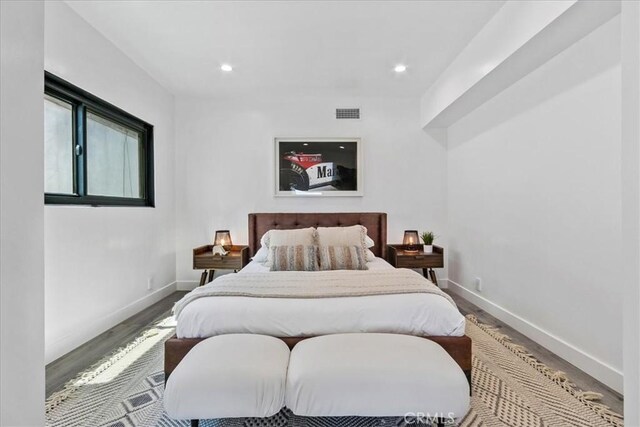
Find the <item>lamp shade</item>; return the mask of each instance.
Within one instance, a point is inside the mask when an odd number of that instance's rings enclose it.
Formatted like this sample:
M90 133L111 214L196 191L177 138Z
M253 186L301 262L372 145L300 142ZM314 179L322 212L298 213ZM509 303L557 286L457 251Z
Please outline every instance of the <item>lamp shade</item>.
M417 230L405 230L404 234L403 243L404 249L407 251L418 251L420 247L418 232Z
M226 250L232 246L232 242L229 230L216 230L215 234L214 245L217 246L221 246Z

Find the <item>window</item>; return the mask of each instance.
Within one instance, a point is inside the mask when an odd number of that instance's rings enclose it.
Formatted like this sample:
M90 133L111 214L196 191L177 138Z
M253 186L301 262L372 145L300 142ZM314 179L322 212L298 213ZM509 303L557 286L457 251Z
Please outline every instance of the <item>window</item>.
M45 123L45 204L82 204L98 206L154 206L153 159L153 126L88 93L49 73L45 73L44 117Z

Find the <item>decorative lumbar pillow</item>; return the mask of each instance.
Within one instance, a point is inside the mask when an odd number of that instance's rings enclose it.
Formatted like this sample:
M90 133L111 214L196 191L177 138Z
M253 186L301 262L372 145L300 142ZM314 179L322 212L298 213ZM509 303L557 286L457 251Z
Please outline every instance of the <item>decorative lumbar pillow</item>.
M266 246L269 250L273 246L296 246L300 245L305 246L310 246L317 245L317 233L316 229L312 227L300 229L286 229L280 230L274 229L267 232L261 239L261 245ZM270 251L267 261L267 266L270 266L272 262L271 253Z
M368 270L365 253L362 247L353 245L355 246L320 246L318 250L320 263L320 270Z
M366 227L359 225L353 225L355 226L341 227L318 227L318 246L361 246L366 256L367 261L372 261L375 259L375 255L368 249L374 246L375 242L368 236Z
M312 245L276 246L271 245L269 251L269 257L271 260L270 271L319 271L318 256L318 247Z

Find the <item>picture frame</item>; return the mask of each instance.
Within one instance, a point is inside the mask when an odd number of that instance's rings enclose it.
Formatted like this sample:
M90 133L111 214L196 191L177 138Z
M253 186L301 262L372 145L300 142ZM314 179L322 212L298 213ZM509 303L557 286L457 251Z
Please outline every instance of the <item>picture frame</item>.
M360 138L278 138L274 138L275 156L275 197L361 197L363 193L363 179L362 145Z

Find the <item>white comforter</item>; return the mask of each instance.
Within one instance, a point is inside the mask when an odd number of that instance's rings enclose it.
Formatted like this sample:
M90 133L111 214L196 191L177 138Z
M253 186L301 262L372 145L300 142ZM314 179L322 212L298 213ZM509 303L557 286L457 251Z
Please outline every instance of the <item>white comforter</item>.
M421 335L463 336L465 324L464 318L450 302L438 295L425 293L312 299L232 297L205 297L191 302L181 312L177 320L177 337L182 338L200 338L231 333L249 333L285 337L294 337L356 332L379 332ZM239 273L269 271L265 266L252 261ZM394 268L381 259L368 263L369 270Z

